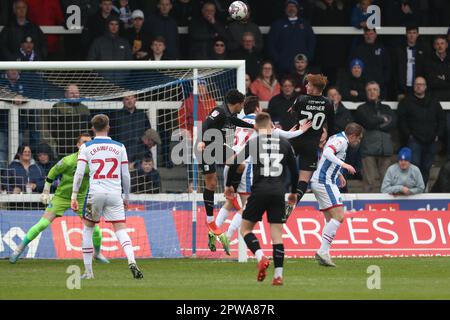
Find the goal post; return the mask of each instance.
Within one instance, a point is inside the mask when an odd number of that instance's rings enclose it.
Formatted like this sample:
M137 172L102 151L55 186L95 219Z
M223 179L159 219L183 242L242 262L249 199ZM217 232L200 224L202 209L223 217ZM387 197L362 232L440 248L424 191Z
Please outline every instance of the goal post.
M125 141L129 156L133 149L137 154L145 153L131 170L138 172L132 181L134 192L131 197L131 223L136 231L137 243L141 250L139 257L173 257L177 256L226 257L221 253L211 254L207 248L205 215L200 191L204 183L194 158L191 164L172 164L170 157L174 142L174 131L184 132L189 136L192 150L197 125L212 107L222 103L226 90L237 89L245 94L245 60L204 61L86 61L0 62L0 98L1 128L7 127L5 138L0 144L7 145L7 156L0 160L1 179L0 216L1 235L10 234L9 245L3 250L5 255L17 244L31 222L42 213L44 207L39 204L40 182L26 181L11 168L11 163L22 161L16 153L20 144L27 143L33 151L35 165L39 166L37 154L52 152L54 162L75 151L75 137L90 129L88 118L99 113L107 113L111 120L112 138L118 136L133 140L130 149ZM67 239L81 228L73 213L66 212L67 219L47 231L53 242L66 241L65 246L39 249L28 257L78 257L79 253L77 246L67 246ZM137 111L144 111L127 123L127 115L121 113L130 96L135 96ZM216 204L223 200L223 182L219 180ZM148 178L154 170L158 171L160 185ZM247 258L238 253L238 244L234 249L234 256L242 260ZM109 257L120 257L120 253L110 248ZM77 95L70 96L71 86L76 86ZM47 241L41 242L44 247L54 245ZM150 159L153 163L144 163L143 159ZM118 128L126 128L119 132L113 132ZM190 212L190 218L186 219L186 212ZM148 128L155 130L149 133Z

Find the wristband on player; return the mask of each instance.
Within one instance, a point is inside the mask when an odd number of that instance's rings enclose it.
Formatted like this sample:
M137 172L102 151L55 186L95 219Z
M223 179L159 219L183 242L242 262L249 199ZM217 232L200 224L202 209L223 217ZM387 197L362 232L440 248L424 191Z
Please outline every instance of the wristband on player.
M71 200L77 200L77 194L79 193L73 192L71 198Z

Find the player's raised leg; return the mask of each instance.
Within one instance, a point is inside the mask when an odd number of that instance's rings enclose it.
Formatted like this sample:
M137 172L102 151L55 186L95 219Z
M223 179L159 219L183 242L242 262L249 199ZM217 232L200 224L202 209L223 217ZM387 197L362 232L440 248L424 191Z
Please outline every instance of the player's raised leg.
M17 247L12 254L9 259L10 263L16 263L20 256L31 241L32 241L43 231L49 226L56 217L54 213L46 211L39 221L28 230L25 237L22 241Z

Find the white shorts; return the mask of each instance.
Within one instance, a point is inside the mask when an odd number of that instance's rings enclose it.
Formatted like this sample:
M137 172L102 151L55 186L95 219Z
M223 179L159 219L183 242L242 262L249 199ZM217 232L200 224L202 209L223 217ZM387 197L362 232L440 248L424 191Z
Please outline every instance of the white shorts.
M333 184L325 184L321 183L311 182L311 188L318 202L320 211L324 211L336 207L343 206L343 202L341 194L337 185Z
M86 199L86 203L83 209L83 218L96 223L100 222L101 215L103 216L106 222L125 222L126 220L125 213L122 196L121 195L101 194L89 194Z
M253 167L251 163L245 162L245 167L239 184L237 188L236 192L242 194L249 194L251 193L251 189L253 176ZM226 184L227 177L229 169L230 168L226 165L223 172L224 180L224 184Z

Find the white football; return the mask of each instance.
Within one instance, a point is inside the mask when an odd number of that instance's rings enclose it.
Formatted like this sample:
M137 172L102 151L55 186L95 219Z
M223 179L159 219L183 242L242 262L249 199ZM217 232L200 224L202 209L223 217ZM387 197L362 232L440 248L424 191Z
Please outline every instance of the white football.
M248 9L247 6L244 2L240 1L233 1L229 7L229 13L232 19L236 20L240 20L245 19L248 13Z

